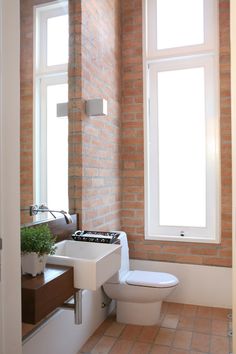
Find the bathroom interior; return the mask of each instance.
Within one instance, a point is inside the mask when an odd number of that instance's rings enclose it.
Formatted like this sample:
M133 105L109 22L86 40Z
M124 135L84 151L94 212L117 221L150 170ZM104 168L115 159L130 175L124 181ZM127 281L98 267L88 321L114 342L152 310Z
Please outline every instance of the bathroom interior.
M222 0L57 0L12 0L4 5L3 10L11 20L3 24L12 34L12 46L13 54L9 66L15 63L16 69L8 68L6 82L20 68L14 108L9 101L9 116L16 116L14 110L18 108L19 123L9 120L4 144L11 142L6 160L2 159L7 173L0 179L7 184L8 200L1 215L3 244L2 257L2 288L0 283L0 307L2 311L2 324L0 319L0 354L80 354L84 353L181 354L233 354L236 350L233 329L232 310L234 298L232 290L236 284L232 275L234 233L235 167L234 155L236 150L234 133L236 92L236 51L233 16L236 12L236 1ZM11 236L6 241L3 232L16 230L20 234L20 226L32 227L46 222L59 242L67 242L80 252L87 243L72 241L71 237L78 229L120 234L118 243L107 245L90 241L88 247L96 251L115 247L100 272L86 266L77 278L76 266L66 262L55 255L48 258L55 274L58 264L70 272L72 285L68 286L55 280L52 296L54 304L50 307L47 286L42 287L33 301L29 294L33 287L20 271L20 241ZM55 219L45 210L32 216L29 211L32 205L59 211L68 211L71 223L58 212ZM10 266L9 255L15 259L16 272L8 282ZM75 300L58 305L61 292L66 300L76 293ZM33 279L37 293L39 281L44 276L40 275ZM32 304L41 303L40 316ZM16 212L15 225L10 218L11 212ZM7 87L13 96L16 85ZM14 208L8 203L15 201Z

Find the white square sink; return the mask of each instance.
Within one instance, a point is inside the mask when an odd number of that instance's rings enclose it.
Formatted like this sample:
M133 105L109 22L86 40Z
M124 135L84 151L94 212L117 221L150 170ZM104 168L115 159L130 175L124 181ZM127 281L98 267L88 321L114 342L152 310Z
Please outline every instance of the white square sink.
M74 270L74 287L78 289L83 289L96 290L120 269L121 261L121 246L118 244L107 244L88 242L81 242L69 240L65 240L56 244L57 247L55 255L50 255L47 262L53 264L73 266Z

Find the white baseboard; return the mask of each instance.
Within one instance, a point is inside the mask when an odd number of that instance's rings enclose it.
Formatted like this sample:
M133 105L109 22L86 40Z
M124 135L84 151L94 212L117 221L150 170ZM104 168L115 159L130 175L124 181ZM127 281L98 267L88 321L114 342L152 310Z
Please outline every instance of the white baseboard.
M165 272L176 275L180 282L175 291L168 297L167 301L181 303L215 307L230 308L232 307L232 269L224 267L208 266L184 264L154 261L132 260L130 262L131 269Z

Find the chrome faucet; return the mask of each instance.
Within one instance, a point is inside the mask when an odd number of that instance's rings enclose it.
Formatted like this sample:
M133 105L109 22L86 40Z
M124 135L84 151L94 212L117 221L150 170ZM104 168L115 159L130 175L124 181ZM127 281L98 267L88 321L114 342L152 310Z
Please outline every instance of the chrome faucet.
M52 213L59 213L63 215L67 224L71 224L73 222L71 216L68 212L66 212L63 210L52 210L48 208L45 204L41 204L40 206L36 205L31 205L29 210L30 214L30 216L33 216L38 214L38 212L47 212L51 213L51 215L55 218L57 217Z

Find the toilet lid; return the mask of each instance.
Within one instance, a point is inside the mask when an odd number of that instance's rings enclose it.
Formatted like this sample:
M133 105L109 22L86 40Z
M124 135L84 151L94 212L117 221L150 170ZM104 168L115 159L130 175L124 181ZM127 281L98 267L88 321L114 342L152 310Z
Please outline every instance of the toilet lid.
M135 270L134 271L130 271L128 276L125 282L131 285L151 287L163 288L168 287L172 287L178 284L179 282L177 278L173 275L168 273L143 271Z

